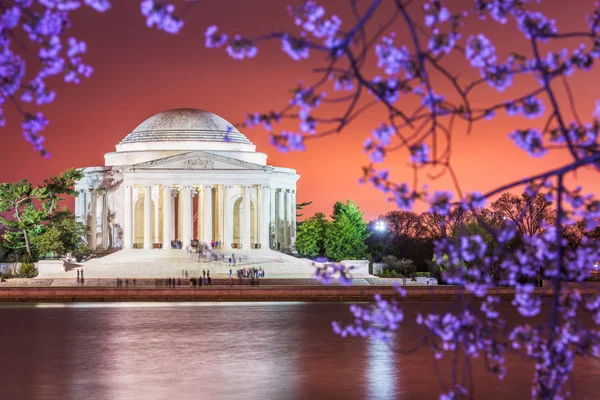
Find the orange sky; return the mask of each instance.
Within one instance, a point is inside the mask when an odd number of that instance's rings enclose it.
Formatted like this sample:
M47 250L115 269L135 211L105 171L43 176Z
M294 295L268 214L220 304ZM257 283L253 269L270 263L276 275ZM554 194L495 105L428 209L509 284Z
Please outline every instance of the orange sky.
M292 26L285 10L286 2L275 0L200 2L185 18L187 24L182 34L174 36L147 29L139 11L139 0L113 1L113 9L105 14L98 14L86 8L73 13L73 34L88 43L88 53L84 59L96 69L91 78L78 86L51 81L58 94L55 103L42 109L50 120L46 135L46 146L54 155L49 161L39 157L21 137L19 117L7 106L8 125L0 131L4 138L0 151L0 181L11 181L26 178L35 182L71 167L102 165L104 152L114 151L114 146L144 119L162 110L183 107L201 108L216 113L233 123L241 121L247 111L277 110L289 100L289 90L300 79L310 83L310 68L319 61L294 62L278 50L278 42L262 46L256 59L245 62L231 60L224 51L204 49L204 29L214 22L227 33L263 34L268 27L284 29ZM357 184L362 165L369 162L362 150L362 142L381 121L379 114L374 112L363 116L339 135L309 142L307 152L282 154L268 144L268 134L259 128L242 130L257 146L257 150L269 154L269 164L296 168L301 177L298 186L298 202L314 201L304 215L320 211L330 214L333 201L350 198L356 201L369 219L394 208L379 191L369 186ZM469 138L458 130L453 143L453 163L464 190L487 191L502 183L539 172L568 161L563 155L550 155L538 160L528 157L508 139L508 132L529 122L523 119L509 119L501 112L496 119L480 124ZM545 1L544 12L557 19L559 28L579 28L585 23L585 16L592 8L593 1L554 1ZM571 80L577 99L577 108L584 121L590 120L595 98L600 98L600 82L597 71L589 73L577 73ZM474 29L494 29L489 33L501 53L523 46L522 36L511 28L477 22ZM406 153L396 153L385 163L396 180L412 179ZM581 172L577 181L589 191L600 192L598 173ZM434 189L449 188L449 180L445 177L429 184ZM490 88L476 93L476 99L484 101L495 95ZM510 94L520 93L530 83L518 81ZM539 119L530 123L533 127L544 123Z

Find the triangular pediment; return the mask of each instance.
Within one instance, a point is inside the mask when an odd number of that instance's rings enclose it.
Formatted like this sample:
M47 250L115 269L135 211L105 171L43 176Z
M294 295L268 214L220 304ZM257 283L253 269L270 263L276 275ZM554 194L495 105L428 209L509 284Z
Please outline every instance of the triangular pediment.
M261 170L270 169L271 167L260 165L224 156L202 151L193 151L186 153L180 154L159 159L135 164L128 167L131 169L169 170Z

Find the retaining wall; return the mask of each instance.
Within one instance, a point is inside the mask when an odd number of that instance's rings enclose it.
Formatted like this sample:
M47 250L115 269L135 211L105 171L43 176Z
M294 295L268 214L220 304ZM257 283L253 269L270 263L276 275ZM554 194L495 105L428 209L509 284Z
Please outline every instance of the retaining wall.
M292 288L254 287L204 288L168 288L162 289L140 288L122 288L58 287L8 287L0 289L0 302L41 302L132 301L371 301L377 292L385 298L394 298L402 301L411 300L454 300L460 289L450 286L441 286L425 288L406 287L407 297L399 298L395 289L388 287L307 287L297 286ZM514 289L504 288L497 288L492 293L503 298L512 299L514 295ZM536 289L536 293L550 295L550 291L542 289ZM588 291L595 293L596 289Z

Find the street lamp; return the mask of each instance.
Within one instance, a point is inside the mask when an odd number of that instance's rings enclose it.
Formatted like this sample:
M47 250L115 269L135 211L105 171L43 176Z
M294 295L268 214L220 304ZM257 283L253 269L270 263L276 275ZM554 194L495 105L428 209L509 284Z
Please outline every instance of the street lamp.
M379 232L381 232L385 231L386 227L386 226L384 222L385 221L379 220L375 222L375 230Z

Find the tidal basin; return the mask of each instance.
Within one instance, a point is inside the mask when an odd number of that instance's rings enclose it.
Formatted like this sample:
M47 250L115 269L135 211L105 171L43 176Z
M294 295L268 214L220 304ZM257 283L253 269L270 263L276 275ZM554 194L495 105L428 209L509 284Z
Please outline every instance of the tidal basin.
M0 360L2 399L247 399L433 399L440 393L439 379L430 350L423 347L413 350L423 332L415 330L415 323L402 326L391 345L368 339L338 337L331 331L331 320L349 318L348 303L303 303L297 302L237 303L14 303L0 305L2 356ZM474 397L489 399L529 399L533 364L519 354L507 353L508 374L503 382L484 371L482 360L473 360ZM587 399L597 398L597 383L600 378L600 364L594 360L578 360L575 370L576 398ZM402 306L412 321L416 312L439 311L455 305L451 302L405 301ZM443 359L437 369L443 378L450 377L451 363ZM518 316L506 306L508 323Z

